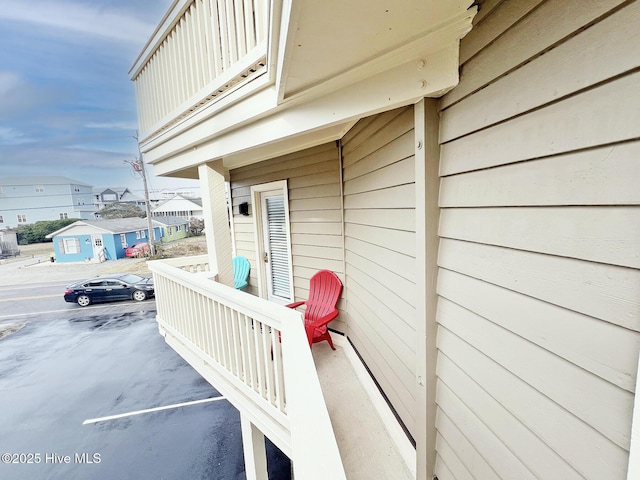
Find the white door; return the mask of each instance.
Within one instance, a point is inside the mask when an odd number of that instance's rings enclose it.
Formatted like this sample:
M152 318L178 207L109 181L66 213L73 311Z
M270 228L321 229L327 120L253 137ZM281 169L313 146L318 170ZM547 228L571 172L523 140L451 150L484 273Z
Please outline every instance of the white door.
M101 262L105 261L105 252L101 235L91 235L92 240L93 256L93 261Z
M276 182L262 186L254 187L254 198L260 207L256 213L261 217L257 219L259 242L259 256L262 260L261 264L261 275L263 282L262 296L268 300L280 303L290 303L293 298L291 255L289 224L288 199L286 192L286 183Z

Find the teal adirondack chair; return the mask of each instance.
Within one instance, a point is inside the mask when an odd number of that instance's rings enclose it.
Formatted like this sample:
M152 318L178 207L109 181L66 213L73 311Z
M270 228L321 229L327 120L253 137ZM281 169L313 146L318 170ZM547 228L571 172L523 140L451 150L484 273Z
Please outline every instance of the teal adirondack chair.
M245 257L237 256L232 259L232 263L234 274L234 280L235 288L240 290L244 288L248 285L248 278L250 270L250 263Z

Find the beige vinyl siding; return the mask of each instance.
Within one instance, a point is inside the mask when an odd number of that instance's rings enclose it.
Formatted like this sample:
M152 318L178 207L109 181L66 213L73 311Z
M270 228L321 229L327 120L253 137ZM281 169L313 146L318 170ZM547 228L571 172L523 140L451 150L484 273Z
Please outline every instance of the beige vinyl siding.
M461 42L461 84L441 100L440 237L438 284L437 449L436 473L439 479L625 479L640 339L640 140L640 28L640 2L605 1L587 2L557 0L512 2L511 0L481 2L476 26Z
M349 337L400 417L411 433L415 432L416 397L415 384L416 353L415 264L415 187L413 107L405 107L361 120L343 137L343 160L346 281Z
M294 291L295 300L306 300L309 292L309 281L312 275L322 269L332 270L344 281L344 271L339 151L335 142L326 144L230 171L236 253L245 257L251 262L251 268L248 292L258 295L255 235L253 221L253 204L249 209L250 216L238 215L238 204L245 202L251 203L251 186L287 179L288 184ZM339 331L347 332L343 314L329 326ZM343 311L345 302L340 299L338 306Z

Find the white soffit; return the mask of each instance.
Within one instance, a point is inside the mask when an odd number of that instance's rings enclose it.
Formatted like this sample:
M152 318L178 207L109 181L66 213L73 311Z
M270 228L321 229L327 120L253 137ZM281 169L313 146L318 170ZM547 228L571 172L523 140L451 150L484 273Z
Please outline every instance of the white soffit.
M324 0L293 2L290 20L284 33L286 37L283 47L279 89L281 99L286 99L369 63L377 63L377 72L395 67L393 52L443 29L466 14L473 1L469 0ZM386 57L382 63L380 57Z

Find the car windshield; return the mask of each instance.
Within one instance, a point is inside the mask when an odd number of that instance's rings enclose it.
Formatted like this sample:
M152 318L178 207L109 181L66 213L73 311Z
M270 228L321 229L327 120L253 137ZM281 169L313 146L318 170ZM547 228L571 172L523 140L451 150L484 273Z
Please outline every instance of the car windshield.
M145 280L145 278L137 275L131 274L126 275L120 278L123 282L127 283L132 284L138 283L144 280Z

